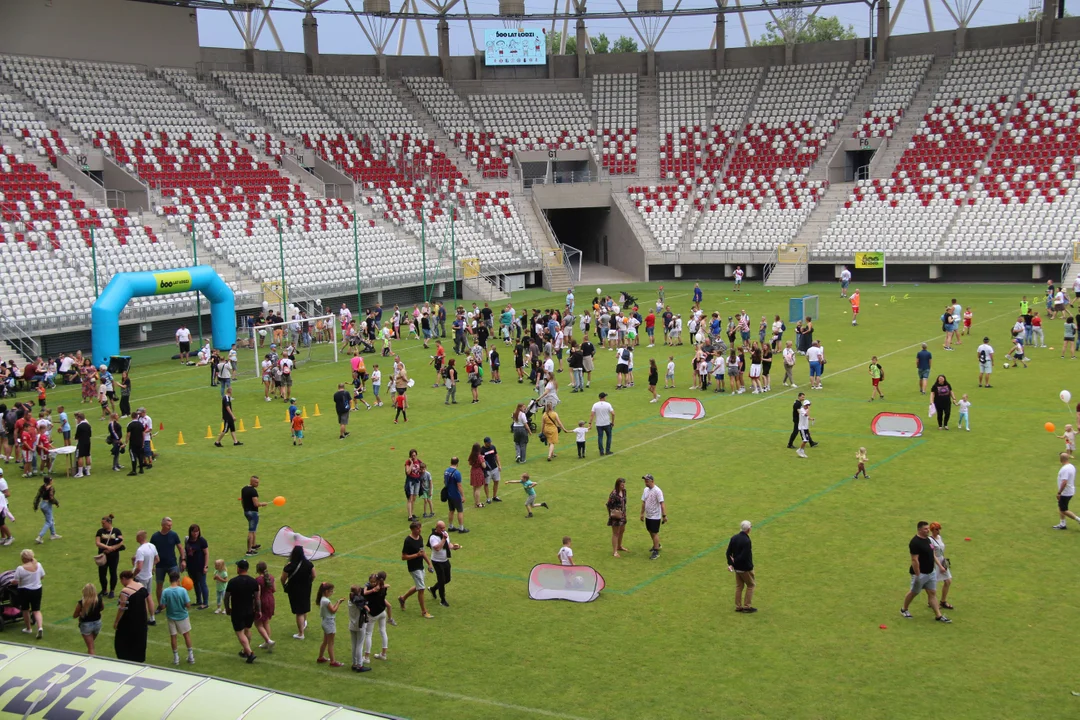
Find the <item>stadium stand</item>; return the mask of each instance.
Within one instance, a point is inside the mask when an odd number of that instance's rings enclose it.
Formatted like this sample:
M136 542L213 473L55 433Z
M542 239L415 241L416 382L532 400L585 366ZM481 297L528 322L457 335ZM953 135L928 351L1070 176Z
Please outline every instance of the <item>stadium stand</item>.
M637 174L637 151L638 75L629 74L599 75L593 79L592 108L596 115L596 123L600 140L599 165L611 175Z
M814 254L824 258L848 258L855 249L875 248L890 252L899 258L931 259L948 227L953 223L959 207L967 200L968 189L997 141L1036 53L1035 47L1014 47L964 52L955 59L922 122L889 178L860 180L824 234Z

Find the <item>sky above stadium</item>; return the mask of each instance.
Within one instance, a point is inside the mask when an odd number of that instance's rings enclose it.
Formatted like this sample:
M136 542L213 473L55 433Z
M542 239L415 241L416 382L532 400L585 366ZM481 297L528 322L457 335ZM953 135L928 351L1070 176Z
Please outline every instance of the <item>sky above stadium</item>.
M372 54L371 47L352 16L319 15L319 51L329 54ZM659 50L707 49L712 41L713 24L706 16L674 18L658 45ZM218 11L198 10L201 46L243 48L243 41L228 14ZM1030 0L984 0L969 26L1001 25L1013 23L1028 11ZM291 52L303 52L301 13L272 12L272 17L284 49ZM894 35L928 32L928 26L923 0L907 0L894 27ZM859 36L866 36L869 25L868 9L862 3L821 8L821 16L836 15L846 25L851 25ZM619 35L628 35L642 44L627 21L616 19L587 20L589 34L594 37L604 32L613 42ZM467 55L473 52L467 26L463 20L450 23L451 55ZM929 0L937 31L954 29L957 25L941 0ZM728 48L745 46L745 37L737 15L728 15L726 40ZM751 40L760 36L771 19L766 11L744 15ZM409 22L404 42L404 54L424 55L416 23ZM473 13L493 13L498 11L498 0L470 0L469 7ZM617 0L589 0L588 9L592 12L619 12ZM437 54L434 22L424 22L424 30L431 54ZM264 30L256 45L261 50L277 50L276 44L269 30ZM482 45L482 30L505 27L502 22L474 23L478 44ZM532 12L550 11L554 5L526 0L526 8ZM952 7L973 8L979 0L952 0ZM348 10L344 0L329 0L323 8ZM396 51L399 39L400 24L388 47L388 54ZM551 29L551 20L526 24ZM402 0L390 0L394 9L400 9ZM624 0L627 8L634 9L637 2ZM701 7L700 3L685 3L684 7ZM362 7L362 0L355 0L353 7ZM562 21L557 21L556 30L562 31ZM560 11L565 5L565 0L558 0ZM672 0L667 0L665 7L674 7ZM428 7L418 2L418 7L426 11ZM275 4L284 5L286 0L276 0ZM899 0L892 0L893 8Z

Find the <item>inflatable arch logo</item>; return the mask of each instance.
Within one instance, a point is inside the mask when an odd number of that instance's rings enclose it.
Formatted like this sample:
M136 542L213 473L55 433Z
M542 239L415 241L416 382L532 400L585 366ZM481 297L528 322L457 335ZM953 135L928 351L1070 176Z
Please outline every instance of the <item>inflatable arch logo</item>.
M220 350L228 350L236 340L235 299L232 291L224 281L212 268L205 265L164 271L116 273L95 302L91 310L92 330L92 357L95 364L107 364L110 356L118 354L120 350L119 316L131 298L201 291L210 302L213 345Z

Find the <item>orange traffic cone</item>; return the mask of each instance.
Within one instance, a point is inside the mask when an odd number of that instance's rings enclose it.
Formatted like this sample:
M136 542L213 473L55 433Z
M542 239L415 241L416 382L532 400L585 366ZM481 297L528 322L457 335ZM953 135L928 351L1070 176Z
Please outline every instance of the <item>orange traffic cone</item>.
M239 421L239 426L237 432L241 433L246 432L244 422L242 418L240 418Z
M316 402L315 406L314 415L312 416L317 417L321 416L321 412L320 411L319 406Z
M214 437L212 430L210 425L208 425L207 430L205 437L205 439L213 439Z
M176 444L179 446L187 445L186 444L181 430L178 435L178 440Z
M253 427L255 429L262 429L262 428L258 414L255 419L255 423Z
M164 429L164 427L163 422L159 422L159 431L163 431Z

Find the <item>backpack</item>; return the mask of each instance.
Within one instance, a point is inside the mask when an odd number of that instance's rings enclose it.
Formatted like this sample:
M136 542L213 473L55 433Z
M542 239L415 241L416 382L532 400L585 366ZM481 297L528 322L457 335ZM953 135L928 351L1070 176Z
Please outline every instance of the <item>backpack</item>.
M629 349L624 348L621 354L621 358L623 362L628 363L630 359L631 354Z

